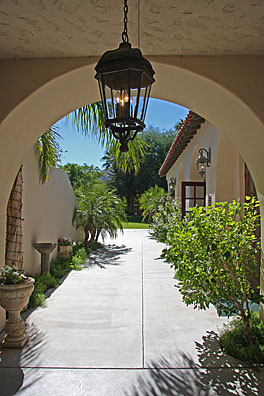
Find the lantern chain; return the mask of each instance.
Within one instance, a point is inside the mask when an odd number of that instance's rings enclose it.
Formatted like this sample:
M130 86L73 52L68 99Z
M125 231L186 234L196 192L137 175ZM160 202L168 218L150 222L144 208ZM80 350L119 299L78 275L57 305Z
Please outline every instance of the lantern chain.
M124 30L122 34L122 38L123 42L127 42L128 44L129 40L127 31L127 27L128 17L127 19L128 9L127 0L124 0Z

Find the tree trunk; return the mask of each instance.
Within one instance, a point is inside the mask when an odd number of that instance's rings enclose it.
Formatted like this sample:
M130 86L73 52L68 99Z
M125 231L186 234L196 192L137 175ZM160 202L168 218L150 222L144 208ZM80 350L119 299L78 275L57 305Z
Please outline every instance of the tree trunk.
M101 230L97 230L95 240L97 243L101 232Z
M242 319L244 323L245 333L246 336L249 343L249 345L253 345L254 343L252 332L252 330L250 326L250 314L247 315L246 316L244 312L242 315Z
M87 246L88 244L90 233L89 229L86 227L85 227L84 231L85 235L84 240L84 245Z
M22 169L22 165L19 170L13 185L10 195L7 207L7 220L6 239L5 260L5 264L16 267L20 271L23 267L23 255L22 246L23 242L22 227L22 198L23 188Z
M129 192L127 195L127 211L128 215L134 215L134 194L133 192Z

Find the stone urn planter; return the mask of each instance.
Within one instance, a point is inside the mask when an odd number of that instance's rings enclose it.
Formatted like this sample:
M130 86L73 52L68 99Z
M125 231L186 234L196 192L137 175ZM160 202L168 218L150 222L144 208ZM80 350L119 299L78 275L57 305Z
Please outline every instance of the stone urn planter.
M67 245L69 246L59 246L59 256L63 258L66 258L72 255L72 245Z
M15 284L5 285L0 284L0 304L8 313L8 319L6 322L5 330L7 334L2 342L2 347L11 348L22 348L28 340L28 336L25 332L25 324L20 315L21 310L28 304L29 298L32 293L34 289L34 279L28 277L28 280L24 282L19 284Z

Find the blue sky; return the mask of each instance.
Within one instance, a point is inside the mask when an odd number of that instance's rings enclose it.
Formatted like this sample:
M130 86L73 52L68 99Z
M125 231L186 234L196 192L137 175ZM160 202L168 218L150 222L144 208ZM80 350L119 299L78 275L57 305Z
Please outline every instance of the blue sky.
M99 160L104 156L104 151L93 138L88 138L77 132L70 125L66 125L65 121L60 121L56 124L60 127L58 131L62 137L60 141L60 146L62 147L63 153L62 164L66 164L68 162L81 164L86 163L90 166L92 164L101 168L103 163ZM158 126L161 130L172 128L179 119L184 119L188 113L188 109L172 103L151 98L150 99L146 117L146 125Z

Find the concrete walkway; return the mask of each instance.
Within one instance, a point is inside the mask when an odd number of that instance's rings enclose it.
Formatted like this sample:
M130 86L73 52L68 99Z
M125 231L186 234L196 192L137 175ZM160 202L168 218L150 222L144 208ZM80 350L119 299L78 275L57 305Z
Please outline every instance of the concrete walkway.
M92 257L82 271L72 271L61 286L48 299L46 308L40 308L30 313L27 319L28 330L31 335L30 341L22 351L12 350L0 350L0 395L44 396L48 395L83 396L140 396L181 395L185 396L226 395L264 395L264 368L257 370L228 357L220 351L217 339L217 330L225 320L217 316L214 308L201 312L185 306L177 289L177 283L173 278L173 270L159 258L163 246L151 238L146 230L126 230L124 235L120 235L116 241L106 241L111 244Z

